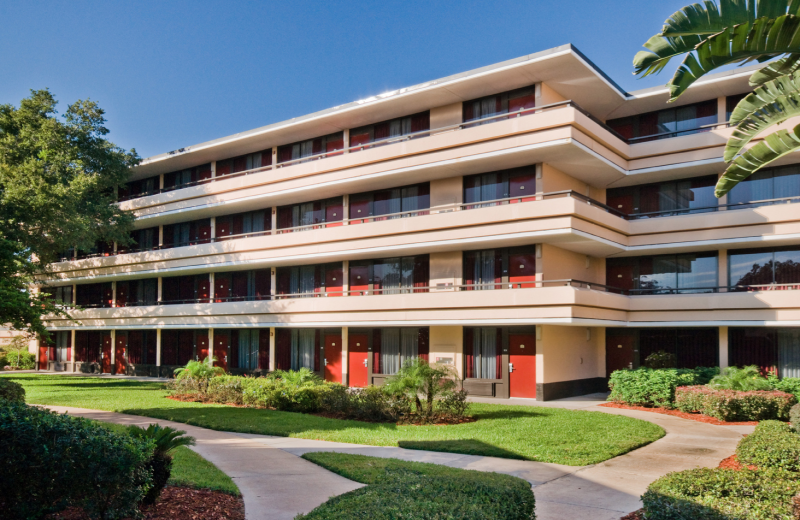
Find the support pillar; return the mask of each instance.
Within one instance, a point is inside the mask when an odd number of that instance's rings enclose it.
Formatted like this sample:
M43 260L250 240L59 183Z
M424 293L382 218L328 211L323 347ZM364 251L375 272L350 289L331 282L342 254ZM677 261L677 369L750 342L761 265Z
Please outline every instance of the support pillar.
M343 271L342 290L344 296L349 296L349 260L343 260ZM346 343L343 344L346 346Z
M275 327L270 327L269 348L269 371L272 372L275 370L276 362L275 364L276 348L276 336L275 338L276 331Z
M112 329L110 333L111 337L110 361L111 373L114 373L116 365L115 363L116 339L116 330Z
M210 220L210 239L213 243L216 237L216 217L211 217Z
M116 308L117 290L117 283L116 281L112 281L112 308Z
M76 344L76 333L77 331L73 329L70 333L71 334L70 349L70 358L72 366L72 371L75 372L76 370L75 346Z
M209 303L213 303L215 300L215 274L216 273L213 272L209 273Z
M276 285L276 270L275 268L271 268L271 277L270 288L271 300L276 300L275 295L277 294Z
M719 292L726 292L729 290L727 288L729 284L728 267L728 257L727 250L720 250L718 256L718 284L720 287Z
M218 161L212 161L211 164L211 177L212 179L216 177L216 162ZM212 217L212 221L213 223L213 219Z
M277 232L277 207L272 207L271 222L271 234L276 236Z
M208 337L209 344L208 351L208 355L213 361L214 355L214 351L213 353L214 345L214 330L213 328L209 328Z
M162 333L162 329L158 328L160 329L156 329L156 366L159 367L161 366L161 352L162 348L161 345Z
M350 143L350 133L349 135L350 130L349 129L345 129L344 131L343 129L343 140L344 154L349 153Z
M163 278L158 276L157 281L157 302L161 302L162 300L162 294Z
M343 225L347 225L349 224L348 219L349 221L349 194L345 194L344 196L343 194L343 215L342 217Z
M729 329L726 325L719 328L719 363L720 369L728 368L729 364Z
M341 360L342 372L342 383L347 386L349 386L349 355L348 351L349 347L349 338L348 327L344 326L343 325L341 333L342 356Z

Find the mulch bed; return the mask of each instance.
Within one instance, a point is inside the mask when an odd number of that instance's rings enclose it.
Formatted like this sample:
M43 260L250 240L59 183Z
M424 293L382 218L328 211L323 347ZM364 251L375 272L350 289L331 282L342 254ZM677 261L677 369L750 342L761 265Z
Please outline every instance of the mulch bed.
M619 520L644 520L644 511L645 510L642 509L635 511L626 515L620 518L622 519Z
M737 455L734 454L727 458L722 460L717 468L724 469L729 469L737 471L744 469L756 470L758 467L753 465L743 466L738 460Z
M228 494L207 490L200 490L183 487L168 486L163 491L157 503L152 506L142 508L142 513L145 520L244 520L244 505L242 499ZM71 508L64 511L47 516L47 520L90 520L81 508Z
M688 413L664 408L654 407L649 407L633 406L610 402L599 405L604 407L624 409L651 412L674 416L699 422L715 425L758 425L759 421L735 422L725 422L712 417L697 413Z

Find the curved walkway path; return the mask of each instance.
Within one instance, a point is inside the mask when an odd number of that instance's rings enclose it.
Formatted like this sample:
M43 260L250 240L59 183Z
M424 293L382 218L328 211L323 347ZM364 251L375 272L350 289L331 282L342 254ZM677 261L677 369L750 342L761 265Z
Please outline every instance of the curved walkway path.
M487 401L518 405L551 406L624 415L649 421L663 427L667 433L663 438L642 448L599 464L580 467L488 457L360 445L261 435L219 432L185 424L117 413L66 407L49 407L58 412L114 423L145 425L155 422L185 430L197 439L196 451L233 478L243 495L247 520L290 520L298 513L308 512L331 497L363 486L299 458L304 452L329 451L434 463L466 469L504 473L528 480L534 488L537 520L618 520L622 516L641 507L640 496L652 481L669 472L699 467L716 467L721 460L733 454L737 442L753 428L716 426L659 414L601 407L596 406L606 397L598 395L585 398L542 403L524 400Z

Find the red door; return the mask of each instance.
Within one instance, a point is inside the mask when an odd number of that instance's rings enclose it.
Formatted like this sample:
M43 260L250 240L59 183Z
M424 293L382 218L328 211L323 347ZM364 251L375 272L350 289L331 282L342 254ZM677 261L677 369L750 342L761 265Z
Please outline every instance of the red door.
M343 205L340 201L337 205L326 205L326 227L333 227L342 225L343 215Z
M620 292L634 290L634 266L630 264L628 265L610 265L607 267L606 278L606 285L620 289Z
M325 277L325 286L328 297L335 296L342 296L343 284L343 270L342 266L337 268L330 268L326 270Z
M351 200L349 208L350 214L350 219L354 219L356 220L351 220L350 224L359 224L369 217L369 200L365 200L355 201Z
M535 252L530 253L513 253L509 254L509 283L515 288L527 288L534 287L536 278L535 257Z
M229 335L226 333L215 333L214 338L214 356L217 360L214 365L220 367L227 371L228 369L228 355Z
M230 293L231 279L229 275L221 275L215 278L214 297L216 302L226 302L231 295Z
M48 368L49 353L49 349L48 345L43 341L45 340L40 340L39 353L39 370L47 370Z
M524 175L519 175L509 178L509 197L520 197L520 199L514 199L509 202L514 203L520 201L525 202L535 200L536 187L535 186L535 173L532 173Z
M611 373L617 370L633 368L636 340L635 335L627 335L623 336L613 336L607 337L606 346L606 367L607 377L610 377Z
M209 353L208 336L207 332L197 332L196 337L196 347L197 355L200 362L207 358Z
M348 342L348 362L349 386L354 387L366 387L368 384L368 369L367 365L368 355L368 336L365 334L350 334Z
M365 294L369 287L369 265L354 265L350 264L349 283L350 295L361 295L362 290Z
M127 334L121 333L116 334L115 361L115 374L125 374L127 365L125 356L127 350L128 338Z
M509 334L509 381L510 397L527 398L536 398L536 337L532 334Z
M110 333L104 333L102 341L102 373L111 373L111 360L112 342Z
M123 307L127 304L129 291L129 282L117 282L116 293L116 307Z
M324 341L324 374L325 380L338 383L342 383L342 348L341 335L326 335Z
M210 294L210 275L198 275L197 284L197 295L196 297L199 303L208 303Z

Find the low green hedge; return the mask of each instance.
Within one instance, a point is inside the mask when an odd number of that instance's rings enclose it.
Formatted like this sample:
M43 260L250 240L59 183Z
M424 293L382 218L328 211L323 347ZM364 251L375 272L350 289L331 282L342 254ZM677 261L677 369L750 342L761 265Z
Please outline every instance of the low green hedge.
M419 520L441 519L480 520L492 519L513 520L534 520L535 500L530 483L520 478L507 475L445 467L439 465L328 452L317 452L302 455L307 459L349 479L366 484L366 487L332 498L308 514L298 516L297 520Z
M0 408L0 518L37 519L51 512L59 511L69 506L80 506L90 517L111 520L139 516L138 504L151 485L151 476L145 466L153 451L153 442L140 441L127 435L121 435L86 420L70 417L20 403L6 402Z
M774 421L763 421L758 425L753 433L747 436L739 442L736 451L737 458L740 463L747 466L755 466L761 469L767 468L778 469L794 472L800 471L800 435L792 431L791 427L785 423Z
M17 367L22 370L30 370L35 368L36 359L34 354L24 351L18 353L15 351L11 351L0 356L0 368L7 366Z
M0 377L0 401L4 400L13 402L24 403L25 401L25 391L22 385L4 378Z
M609 400L636 406L672 407L675 397L676 388L680 386L695 385L704 385L719 372L716 367L711 368L701 367L694 369L651 369L643 367L635 370L618 370L613 372L609 380L610 395Z
M675 407L681 411L690 413L697 412L725 421L755 421L779 419L788 421L790 408L797 403L797 399L791 394L778 391L752 391L718 390L703 386L678 387L675 396Z
M703 468L668 474L652 483L642 497L646 520L767 520L792 519L792 497L800 493L800 481L795 473L777 469L743 470L715 469Z

